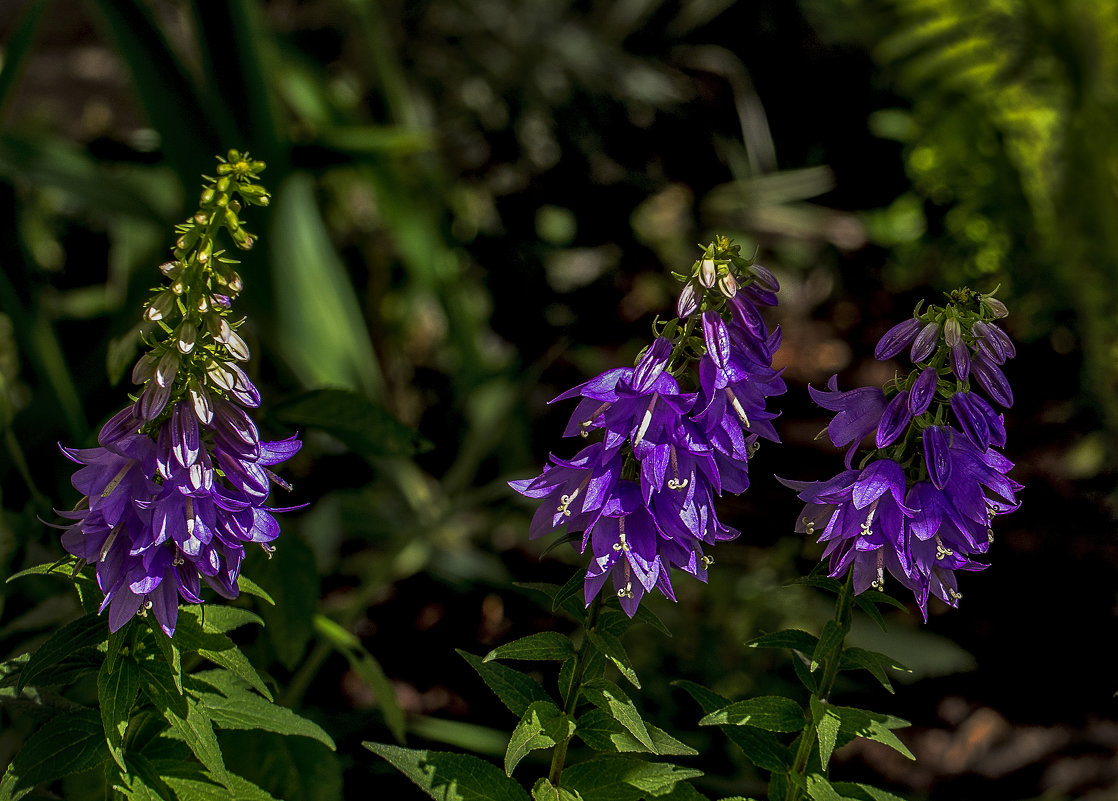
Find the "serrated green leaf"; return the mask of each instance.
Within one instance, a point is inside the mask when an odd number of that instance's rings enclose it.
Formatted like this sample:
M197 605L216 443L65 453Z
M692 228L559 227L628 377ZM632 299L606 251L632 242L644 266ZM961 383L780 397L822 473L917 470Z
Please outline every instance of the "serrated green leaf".
M88 614L83 617L70 622L56 631L32 654L20 673L16 686L17 692L22 692L23 688L34 680L40 673L71 655L77 650L98 644L108 636L107 621L94 614Z
M575 792L563 787L555 787L548 778L539 778L532 789L532 801L584 801L579 793Z
M123 771L127 772L122 750L123 738L129 723L132 708L142 683L142 679L138 665L131 657L118 660L115 670L110 671L108 659L103 663L97 679L98 705L108 748L113 758Z
M200 606L202 614L202 621L205 631L214 631L220 633L226 633L245 625L252 624L264 626L264 621L260 616L248 609L220 604L206 604Z
M878 604L888 605L907 613L909 608L901 601L882 591L869 589L862 592L856 597Z
M199 605L188 605L180 608L179 619L175 634L175 642L180 650L194 651L211 662L232 672L259 692L268 699L272 700L271 693L247 658L232 640L203 618L203 611Z
M165 663L168 667L177 693L181 696L183 691L182 682L181 653L176 643L161 628L153 616L149 616L148 621L151 634L164 659Z
M540 684L530 677L497 662L486 663L479 657L459 649L456 651L471 666L508 709L515 715L522 716L527 708L534 702L549 701L549 696Z
M161 713L181 739L213 777L226 786L227 774L220 749L209 716L196 700L185 695L177 695L173 689L173 681L165 664L149 660L139 663L143 679L155 709Z
M826 778L818 774L809 774L806 778L806 790L808 797L815 801L844 801L843 797L839 794Z
M786 648L801 652L806 655L811 655L815 650L818 640L816 636L802 630L790 629L762 635L747 642L747 647L758 648Z
M527 792L514 780L510 778L494 765L471 755L412 749L364 741L362 745L390 763L436 801L530 801Z
M633 619L636 621L645 623L651 626L659 632L670 638L674 636L660 617L655 614L648 606L643 604L638 607Z
M552 600L552 612L558 611L563 606L565 601L569 599L578 597L585 584L585 579L582 571L576 571L557 591ZM581 602L578 608L583 608Z
M243 593L257 597L263 600L274 607L276 604L273 598L260 586L246 576L242 574L238 576L238 590Z
M666 796L673 791L678 783L701 776L701 771L665 763L656 763L630 757L604 756L570 766L563 773L562 784L581 795L584 801L637 801L647 796L654 797Z
M842 590L842 583L835 579L819 575L811 576L802 577L791 582L793 584L799 584L819 588L837 595Z
M246 731L224 730L221 738L230 772L247 779L280 801L335 801L344 797L341 771L337 755L322 744L303 738L293 738L262 731Z
M731 741L736 744L756 767L776 773L787 770L792 765L792 756L789 749L771 732L746 726L734 726L726 724L721 726L722 730ZM672 684L686 690L700 706L704 713L710 713L729 705L728 699L694 682L680 680Z
M13 758L0 782L0 798L20 798L36 784L97 767L109 758L100 716L92 709L78 708L50 719L31 736Z
M812 656L808 671L813 673L827 660L835 658L841 651L842 643L845 638L846 633L842 626L835 620L828 620L824 626Z
M607 713L631 734L647 751L655 753L655 747L641 716L632 702L618 686L604 679L595 679L585 683L582 691L585 698L603 711Z
M587 635L591 644L614 664L625 678L638 689L642 688L626 650L619 638L608 632L591 630Z
M505 774L511 776L520 760L533 750L548 749L568 740L575 730L575 725L551 700L534 702L530 705L513 731L509 741L505 756Z
M906 801L902 797L873 786L860 783L840 783L836 782L831 785L845 798L855 801Z
M278 801L275 797L255 784L236 774L229 773L229 788L205 780L179 777L168 777L165 782L173 789L177 801L231 801Z
M748 726L775 732L792 732L801 730L805 724L804 712L800 706L791 699L780 696L762 696L732 703L701 718L698 725L717 725L726 724L738 726Z
M51 563L42 563L20 571L9 576L5 579L5 583L10 583L20 578L35 575L56 575L69 577L73 575L74 567L77 563L76 558L72 557L67 557Z
M874 621L883 632L887 632L888 630L885 619L880 610L871 602L856 595L853 600L864 613Z
M699 752L649 722L644 723L654 747L651 752L626 729L605 711L595 708L584 713L577 721L577 732L580 739L595 750L610 752L637 752L652 753L665 756L695 756Z
M844 649L840 666L840 670L849 670L859 668L869 671L883 686L890 693L894 692L892 685L887 673L887 668L910 672L910 670L888 656L883 654L854 647Z
M195 675L188 685L188 691L201 705L214 724L223 729L258 730L284 735L305 737L319 741L332 750L337 750L334 741L321 727L287 708L266 700L249 691L248 687L226 671L206 671ZM210 688L218 689L218 693L209 691Z
M801 658L798 652L792 660L793 669L797 677L808 691L812 694L818 694L818 686L819 684L817 675L812 673L809 668L810 659L810 655Z
M484 663L497 659L554 660L564 660L575 655L573 646L568 638L556 632L538 632L498 647L489 652L483 659Z
M891 730L911 725L905 720L892 716L849 707L832 706L831 708L842 718L838 737L843 743L854 737L859 737L876 741L885 744L910 759L916 758Z
M822 770L826 770L835 746L841 722L840 716L831 709L829 705L813 696L810 700L810 707L816 730L816 734Z

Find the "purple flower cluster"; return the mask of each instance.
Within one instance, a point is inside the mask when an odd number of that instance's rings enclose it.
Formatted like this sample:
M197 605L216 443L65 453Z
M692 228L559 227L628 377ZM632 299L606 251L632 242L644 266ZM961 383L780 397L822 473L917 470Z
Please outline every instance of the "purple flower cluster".
M645 593L655 589L674 600L670 571L675 566L704 581L712 559L702 547L738 537L738 531L719 522L713 504L714 495L743 492L748 486L748 460L758 447L758 437L779 441L771 421L778 415L765 409L767 397L783 393L786 385L771 363L781 339L779 327L769 332L755 304L775 305L778 283L767 269L746 263L726 239L709 246L681 293L678 319L668 322L632 368L613 368L553 399L581 398L563 434L585 438L600 429L604 438L585 447L570 461L551 456L551 462L537 478L509 482L518 493L544 501L533 516L529 535L534 538L565 529L569 536L582 531L581 552L589 545L593 556L585 577L585 601L588 605L609 580L625 612L632 617ZM698 360L698 386L686 393L679 384L693 358Z
M238 207L232 193L262 205L268 197L252 180L263 165L231 151L229 162L218 166L224 176L203 194L203 209L182 227L175 260L160 267L173 285L155 291L145 310L152 350L139 358L132 375L134 383L144 385L136 400L112 417L99 432L97 448L62 448L64 455L82 466L72 477L72 484L84 496L74 510L58 512L71 521L60 539L67 552L96 567L97 583L105 595L99 611L109 610L110 631L116 631L133 616L151 611L168 637L174 633L179 600L200 604L202 580L227 599L235 597L246 543L257 543L270 554L280 527L272 513L291 510L267 506L271 483L291 488L269 469L296 454L301 445L297 437L264 442L247 410L260 406L260 393L238 363L249 359L248 347L228 319L232 297L240 288L240 278L213 251L210 214L232 230L239 246L252 240L226 211Z
M990 322L1007 314L1001 301L963 289L953 293L947 307L935 307L890 329L875 349L878 359L891 358L907 349L916 369L882 389L869 386L841 393L833 376L826 392L809 389L817 403L836 414L826 429L833 444L846 450L846 470L825 482L786 482L806 504L795 529L826 544L823 557L829 560L830 576L839 578L852 569L854 592L883 588L886 571L912 592L926 620L929 595L956 607L960 597L955 573L959 570L976 571L988 566L971 558L986 553L993 540L992 519L1018 508L1016 493L1022 486L1006 475L1014 465L997 450L1006 444L1005 420L975 389L981 388L996 404L1009 408L1014 398L1000 366L1016 354L1008 335ZM859 469L852 466L853 456L865 438L872 437L874 449Z

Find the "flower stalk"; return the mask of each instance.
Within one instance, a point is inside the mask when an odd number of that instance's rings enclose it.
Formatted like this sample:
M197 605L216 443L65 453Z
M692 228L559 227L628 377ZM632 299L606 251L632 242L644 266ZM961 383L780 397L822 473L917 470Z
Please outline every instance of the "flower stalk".
M592 653L589 633L595 630L603 604L603 595L597 595L588 607L586 619L583 626L583 637L575 657L571 686L562 711L567 718L573 719L578 706L584 675ZM549 773L549 779L552 785L558 788L565 762L569 741L568 737L557 742L553 750Z

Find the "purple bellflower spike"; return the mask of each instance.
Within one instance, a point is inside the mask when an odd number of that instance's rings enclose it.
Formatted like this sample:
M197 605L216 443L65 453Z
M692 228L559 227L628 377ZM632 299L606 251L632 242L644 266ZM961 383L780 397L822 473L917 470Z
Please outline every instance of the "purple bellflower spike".
M909 401L909 390L901 390L887 405L882 415L877 431L875 441L878 448L883 448L893 443L907 428L912 418Z
M546 466L543 473L534 479L510 481L510 487L526 497L544 499L534 515L528 536L532 539L557 531L565 525L568 532L585 531L593 526L620 477L621 460L618 451L606 452L601 442L589 445L568 462L551 455L552 465Z
M624 481L619 483L616 493L607 503L601 515L589 533L594 557L587 571L584 590L585 601L588 605L600 591L608 578L612 578L614 589L624 611L631 617L635 614L642 597L659 583L663 567L657 551L658 531L655 521L641 501L638 486L632 482Z

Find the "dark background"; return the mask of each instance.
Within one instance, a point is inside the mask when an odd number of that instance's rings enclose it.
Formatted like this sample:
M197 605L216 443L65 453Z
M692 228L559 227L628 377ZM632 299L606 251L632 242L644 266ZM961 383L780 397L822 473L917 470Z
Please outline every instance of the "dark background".
M838 700L903 716L915 765L878 748L852 746L836 754L836 779L875 781L911 799L1108 799L1118 792L1118 681L1111 657L1116 599L1114 439L1118 424L1115 288L1118 280L1118 9L1103 1L892 0L545 2L120 2L7 2L0 11L0 424L0 573L59 557L56 534L37 521L77 499L55 442L82 446L125 400L140 305L216 154L238 146L265 160L273 204L242 215L261 243L243 258L243 302L266 435L288 434L282 406L302 390L350 387L421 434L431 447L413 456L353 447L314 427L286 473L310 510L287 517L275 560L258 555L245 568L281 602L246 649L278 683L281 699L321 722L338 739L341 754L289 798L369 797L369 787L398 787L388 768L358 743L392 738L363 675L314 633L316 613L346 626L380 662L408 716L409 744L501 754L514 720L459 658L544 627L570 630L511 581L564 581L584 558L525 538L531 509L504 482L538 473L549 451L570 457L578 446L558 437L573 406L545 401L602 369L631 363L657 315L671 315L677 286L668 271L685 271L713 234L731 234L782 280L781 304L768 318L784 327L781 445L761 448L747 495L722 499L721 516L744 536L719 547L709 586L678 580L679 603L648 601L676 633L671 640L640 626L626 640L645 687L637 702L649 719L699 748L710 794L764 794L753 768L697 722L699 710L669 681L689 677L734 698L793 688L787 657L744 649L745 640L785 625L816 631L829 612L825 596L785 584L811 569L821 548L790 533L800 506L772 475L815 481L839 471L842 455L815 437L828 420L805 393L837 371L842 389L885 382L899 366L872 360L876 338L915 307L959 285L1000 293L1020 353L1006 368L1018 401L1005 417L1023 508L999 520L988 571L963 576L961 609L891 615L887 637L860 625L854 643L891 653L914 670L891 697L866 681L840 685ZM5 658L33 647L78 609L63 583L36 578L6 587L0 599L0 650ZM0 710L0 759L8 760L30 730Z

